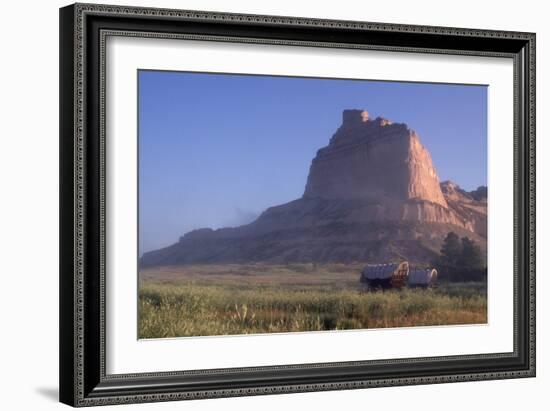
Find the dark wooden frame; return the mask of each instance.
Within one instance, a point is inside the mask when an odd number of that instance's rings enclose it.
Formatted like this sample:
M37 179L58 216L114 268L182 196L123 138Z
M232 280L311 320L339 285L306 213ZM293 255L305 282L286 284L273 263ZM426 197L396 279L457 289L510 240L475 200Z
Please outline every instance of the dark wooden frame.
M535 376L535 34L527 33L296 18L82 4L76 4L60 9L60 188L60 401L71 405L80 406L342 389L525 377ZM514 352L463 356L346 362L196 371L191 370L127 375L109 375L105 374L104 237L105 224L104 187L104 40L109 35L179 38L197 38L208 40L366 49L444 54L458 54L512 58L514 65Z

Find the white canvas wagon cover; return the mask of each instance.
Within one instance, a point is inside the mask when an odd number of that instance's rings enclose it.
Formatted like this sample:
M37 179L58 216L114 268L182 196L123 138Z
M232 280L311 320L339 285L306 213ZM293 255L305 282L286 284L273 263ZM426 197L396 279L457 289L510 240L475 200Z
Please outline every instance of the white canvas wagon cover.
M437 271L434 269L426 269L417 268L409 270L408 283L411 285L428 285L432 283L436 279L437 275Z
M389 264L384 264L368 265L363 268L361 275L361 280L383 280L391 278L398 269L400 267L400 263L387 263Z

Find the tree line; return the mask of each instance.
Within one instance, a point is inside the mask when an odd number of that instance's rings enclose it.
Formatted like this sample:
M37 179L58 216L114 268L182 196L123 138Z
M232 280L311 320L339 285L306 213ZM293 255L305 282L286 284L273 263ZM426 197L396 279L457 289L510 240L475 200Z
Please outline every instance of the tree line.
M467 237L460 238L455 232L449 232L445 238L441 250L441 255L433 262L438 271L440 280L457 281L485 281L487 277L487 268L481 249L474 241Z

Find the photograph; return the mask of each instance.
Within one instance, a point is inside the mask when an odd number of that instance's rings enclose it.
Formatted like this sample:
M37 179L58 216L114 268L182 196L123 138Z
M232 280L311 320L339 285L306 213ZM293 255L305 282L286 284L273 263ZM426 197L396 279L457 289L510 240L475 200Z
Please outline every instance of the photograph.
M232 73L137 70L138 116L138 339L276 333L311 332L428 326L487 325L487 244L488 188L487 88L485 84L428 83L363 79L301 77Z

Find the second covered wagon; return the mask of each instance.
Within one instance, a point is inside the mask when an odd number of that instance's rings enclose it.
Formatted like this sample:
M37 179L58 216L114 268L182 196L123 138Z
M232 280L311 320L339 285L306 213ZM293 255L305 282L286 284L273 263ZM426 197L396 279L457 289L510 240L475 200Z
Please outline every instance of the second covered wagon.
M438 275L437 270L432 268L414 268L409 270L408 281L407 279L408 286L413 287L417 287L426 288L434 285Z

